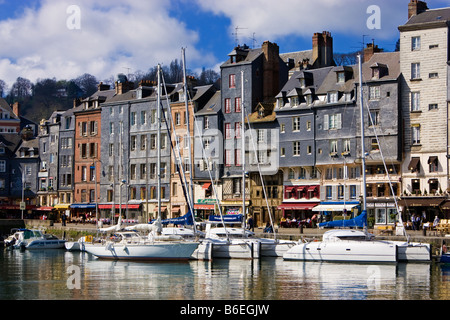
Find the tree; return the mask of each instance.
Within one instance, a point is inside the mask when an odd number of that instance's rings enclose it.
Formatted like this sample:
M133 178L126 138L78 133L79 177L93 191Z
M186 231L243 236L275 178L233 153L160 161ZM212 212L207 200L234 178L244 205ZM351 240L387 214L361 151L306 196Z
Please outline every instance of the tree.
M12 86L11 90L10 91L10 95L13 100L23 100L31 96L32 94L33 85L31 81L27 79L20 77L18 77L16 81Z
M0 79L0 98L3 97L7 89L7 85L6 85L5 81L4 81Z
M94 76L87 73L86 73L73 80L75 83L83 92L86 97L91 95L97 91L97 80Z

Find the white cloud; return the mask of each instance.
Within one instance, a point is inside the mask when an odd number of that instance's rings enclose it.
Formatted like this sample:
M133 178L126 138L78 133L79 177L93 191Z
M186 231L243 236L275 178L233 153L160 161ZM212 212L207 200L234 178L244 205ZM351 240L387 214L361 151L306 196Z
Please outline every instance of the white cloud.
M42 0L39 7L27 9L18 17L0 21L0 77L11 86L18 76L35 81L39 78L71 79L88 72L101 80L127 72L127 67L132 71L145 71L159 63L168 64L173 60L181 58L181 47L188 47L187 55L189 59L198 60L204 59L199 51L195 49L199 38L198 34L188 29L184 24L170 17L169 10L170 2L155 0L144 1L126 0L112 0L107 2L99 0L66 0L60 1ZM67 20L73 16L67 13L67 8L74 4L80 8L80 29L68 29Z
M236 26L245 27L250 32L255 32L258 36L267 39L273 39L278 37L295 36L311 37L314 32L329 31L336 33L346 32L351 35L359 36L367 32L366 22L370 15L366 12L369 5L377 5L381 8L382 28L378 32L379 37L388 37L397 32L397 26L406 20L407 8L405 1L377 0L366 1L362 0L284 0L280 1L266 0L245 1L239 0L196 0L204 10L208 10L216 14L223 14L231 19L230 31L234 32Z

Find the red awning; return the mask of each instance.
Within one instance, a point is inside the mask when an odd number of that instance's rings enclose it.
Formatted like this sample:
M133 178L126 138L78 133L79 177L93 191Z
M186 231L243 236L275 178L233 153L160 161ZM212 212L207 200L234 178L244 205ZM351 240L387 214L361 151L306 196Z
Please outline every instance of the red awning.
M295 187L296 186L288 186L286 187L285 188L286 193L287 192L291 192Z
M195 204L194 207L194 209L207 210L214 210L214 205L200 204Z
M316 185L314 186L309 186L308 188L308 192L314 191L320 186Z
M311 210L320 203L286 203L279 206L278 205L278 209L287 210Z
M298 192L302 192L306 187L307 186L299 186L297 187L296 188L297 193Z
M203 183L202 189L204 189L205 190L210 188L211 184L212 183L205 183L204 185Z
M131 205L122 204L122 209L139 209L140 204L129 204ZM112 209L112 205L110 204L104 204L102 205L98 205L98 208L101 209ZM120 204L116 204L115 207L116 209L120 209Z

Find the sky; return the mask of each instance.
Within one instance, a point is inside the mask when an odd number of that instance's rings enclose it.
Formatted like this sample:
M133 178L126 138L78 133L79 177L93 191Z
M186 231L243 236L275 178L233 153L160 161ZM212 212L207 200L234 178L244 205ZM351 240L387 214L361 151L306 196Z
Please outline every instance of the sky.
M93 75L100 81L117 77L119 73L130 74L145 72L159 63L167 66L175 59L181 60L181 48L185 48L187 69L200 73L203 68L219 71L222 64L236 45L246 44L257 49L266 40L276 43L280 49L280 53L311 50L313 33L329 31L333 37L334 53L353 52L362 48L364 43L374 42L386 51L393 51L399 35L398 27L407 21L408 0L193 0L0 0L0 79L6 82L9 89L19 76L35 82L39 79L52 78L59 80L71 80L85 73ZM450 0L427 0L429 9L450 7Z

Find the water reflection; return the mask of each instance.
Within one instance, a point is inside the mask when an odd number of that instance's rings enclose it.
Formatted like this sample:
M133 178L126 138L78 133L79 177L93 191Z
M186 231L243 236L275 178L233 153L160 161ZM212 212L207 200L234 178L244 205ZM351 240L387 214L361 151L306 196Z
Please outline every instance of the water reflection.
M259 261L245 260L216 260L211 262L193 261L182 263L161 263L114 261L100 260L85 253L58 251L51 251L0 252L0 299L38 299L145 300L310 300L335 299L358 300L385 299L395 300L424 299L449 299L450 267L438 264L413 264L379 265L285 261L279 258L264 258Z

